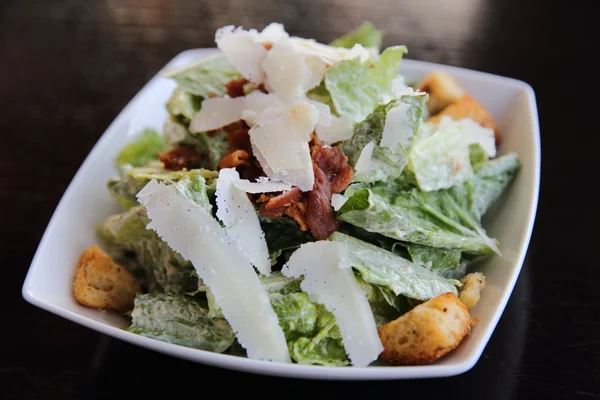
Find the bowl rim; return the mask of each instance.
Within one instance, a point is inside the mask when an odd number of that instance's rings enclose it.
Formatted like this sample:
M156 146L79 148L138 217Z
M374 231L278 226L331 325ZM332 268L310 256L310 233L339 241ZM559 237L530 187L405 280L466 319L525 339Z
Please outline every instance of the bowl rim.
M179 61L193 57L205 57L218 52L213 48L201 48L182 51L174 57L146 83L120 112L102 134L76 172L56 207L40 241L32 260L22 287L22 296L29 303L66 319L96 331L138 346L180 358L216 367L266 375L306 379L373 380L411 379L443 377L458 375L468 371L476 364L494 331L512 293L528 250L535 222L539 197L541 166L541 150L538 114L534 89L527 83L516 79L454 66L408 59L403 59L402 64L416 69L431 70L436 69L454 73L499 81L518 88L525 93L531 115L533 147L534 184L530 187L531 193L526 222L526 230L518 257L513 262L514 270L494 311L489 324L472 350L462 361L445 364L434 364L422 366L393 366L343 367L334 368L319 366L267 362L191 348L164 342L135 334L102 322L96 321L51 303L37 296L31 288L31 282L36 272L40 267L40 256L47 245L49 234L54 230L57 223L57 217L65 206L65 200L75 189L75 184L81 177L93 154L102 151L112 138L111 132L117 129L131 117L135 106L151 89L151 85L165 69Z

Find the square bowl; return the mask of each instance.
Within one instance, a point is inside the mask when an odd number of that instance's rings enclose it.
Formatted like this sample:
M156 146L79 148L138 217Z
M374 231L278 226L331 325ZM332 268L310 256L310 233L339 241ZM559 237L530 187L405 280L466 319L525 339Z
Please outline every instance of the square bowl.
M504 309L518 277L526 253L534 223L537 206L540 174L540 144L537 111L534 92L528 84L512 79L459 68L411 60L403 60L400 71L410 82L434 70L443 70L455 76L462 86L488 109L498 123L502 138L499 153L518 152L523 167L502 197L486 215L484 226L491 236L499 239L504 251L504 257L495 256L484 261L479 267L486 276L488 284L472 314L480 322L456 350L431 365L417 366L328 367L273 363L189 348L160 341L125 331L126 323L120 316L83 307L76 302L71 291L72 276L77 261L84 248L97 243L95 228L106 216L122 211L106 190L105 181L117 174L113 160L118 151L146 126L160 130L167 113L164 105L175 86L174 82L158 74L147 83L122 111L98 141L72 180L52 217L35 254L22 289L23 298L32 304L74 322L124 341L163 353L208 365L261 374L314 379L388 379L426 378L457 375L471 369L480 357ZM179 67L214 54L217 49L196 49L182 52L168 63L165 68Z

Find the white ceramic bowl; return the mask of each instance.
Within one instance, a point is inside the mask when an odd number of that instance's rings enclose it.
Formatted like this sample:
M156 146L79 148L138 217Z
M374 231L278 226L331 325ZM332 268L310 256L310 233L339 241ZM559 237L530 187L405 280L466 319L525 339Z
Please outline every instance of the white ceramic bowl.
M517 279L525 256L533 226L537 207L540 171L540 145L538 121L534 92L528 84L516 80L463 69L410 60L404 60L400 72L409 79L415 79L433 70L444 70L455 76L469 93L486 106L499 124L502 138L500 154L516 150L522 162L522 168L511 186L486 217L484 226L492 236L499 239L506 258L494 257L480 264L489 284L483 292L481 300L471 313L480 321L471 334L455 351L432 365L391 367L375 366L365 368L345 367L337 368L271 363L188 348L159 341L124 331L125 321L119 316L82 307L74 299L71 292L72 273L79 256L86 247L96 243L95 228L105 217L121 211L106 189L105 181L117 173L113 164L114 157L122 146L131 140L133 135L145 127L160 128L167 114L164 105L175 85L172 81L157 75L135 96L108 128L84 162L66 191L49 223L27 274L22 293L28 302L70 320L100 332L128 342L166 354L209 365L256 373L291 377L325 379L395 379L452 376L468 371L477 362L503 311ZM196 49L183 52L167 64L166 68L183 65L215 53L215 49Z

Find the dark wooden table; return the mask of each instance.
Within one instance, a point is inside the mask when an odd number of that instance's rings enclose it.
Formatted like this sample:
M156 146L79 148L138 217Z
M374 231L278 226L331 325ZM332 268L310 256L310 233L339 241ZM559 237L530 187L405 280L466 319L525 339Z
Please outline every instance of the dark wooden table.
M107 398L119 395L141 399L165 389L172 398L202 397L211 388L225 396L254 393L281 398L297 395L306 398L369 397L491 399L528 398L600 398L600 254L597 197L591 194L597 180L600 137L598 126L598 79L597 42L591 39L598 30L597 3L581 1L560 2L512 0L415 1L310 0L218 0L198 1L170 0L41 1L0 1L0 92L2 96L0 178L0 277L0 398ZM148 79L175 54L188 48L213 46L214 31L227 23L259 28L272 21L282 21L291 33L327 42L363 21L368 18L387 32L384 45L407 44L410 58L456 65L512 77L529 82L537 93L542 136L542 187L537 221L528 256L509 304L478 365L459 377L431 380L383 382L311 382L257 376L211 368L154 353L98 334L27 304L20 296L21 285L36 247L60 197L90 149L119 111Z

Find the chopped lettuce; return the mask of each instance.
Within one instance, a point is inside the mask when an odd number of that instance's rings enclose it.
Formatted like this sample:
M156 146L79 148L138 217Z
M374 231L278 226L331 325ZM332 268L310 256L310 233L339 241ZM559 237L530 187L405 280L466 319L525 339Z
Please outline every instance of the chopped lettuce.
M469 145L464 134L458 128L453 127L440 131L429 137L416 141L410 153L410 161L408 167L414 174L419 187L423 190L432 191L448 188L471 179L473 172L470 159Z
M219 131L214 134L207 134L205 131L187 135L180 143L182 145L195 147L197 151L204 156L200 163L202 167L211 170L218 170L218 163L230 146L227 139L227 135L225 131Z
M201 109L202 97L193 94L185 91L178 87L173 92L166 105L168 112L179 121L188 127L190 121L191 121L196 113Z
M280 271L273 271L269 276L259 275L260 280L267 293L274 293L286 295L292 293L300 292L300 287L301 279L296 278L292 278L284 276Z
M346 116L356 123L365 119L376 107L380 102L388 102L392 97L392 81L397 77L402 56L407 52L406 46L394 46L386 49L382 52L378 60L367 60L363 62L358 58L343 61L331 68L325 75L324 81L338 115Z
M224 96L226 93L226 84L232 80L242 78L238 70L229 63L225 57L221 56L216 56L200 63L198 63L182 70L175 71L166 75L176 81L179 86L182 90L191 94L205 98L215 96Z
M358 28L338 38L330 43L331 46L349 48L351 48L358 43L364 47L374 48L378 50L381 48L383 37L383 31L379 30L369 21L364 21Z
M146 166L150 161L158 159L157 153L165 150L167 145L165 138L153 129L145 129L130 143L123 148L118 154L115 161L118 167L122 167L128 165L135 167L139 167Z
M478 170L480 168L486 164L489 158L487 153L480 144L474 143L469 145L470 159L471 165L474 171Z
M501 196L507 186L513 179L520 167L520 163L516 153L510 153L489 161L477 170L472 181L468 182L470 197L470 208L472 213L476 218L480 219L494 202Z
M302 244L314 240L313 236L309 233L301 230L297 223L291 219L286 217L276 218L270 218L260 215L258 216L261 223L261 227L264 233L272 265L274 265L282 254L290 252L298 248Z
M102 225L98 227L98 234L110 256L130 271L141 280L150 292L158 291L179 294L197 291L198 285L198 279L191 264L174 251L151 230L145 228L150 221L144 207L137 206L124 213L108 217Z
M206 179L214 180L218 175L217 171L212 171L201 169L195 169L187 171L173 171L155 167L141 167L139 168L124 168L120 177L111 178L107 184L108 189L112 196L126 209L136 206L138 203L136 197L137 193L149 182L154 179L160 182L169 183L175 183L186 177L192 178L196 176L200 176Z
M340 366L349 365L350 363L343 344L341 334L333 314L325 309L321 304L317 305L318 313L317 322L314 336L302 336L295 341L288 343L292 359L299 364L331 366Z
M307 294L302 292L286 294L272 293L269 295L271 304L279 319L279 323L283 330L288 343L296 340L301 337L311 337L315 329L318 315L318 310L316 305L310 301Z
M131 332L166 342L184 346L220 353L230 347L235 339L235 335L227 321L223 319L213 319L208 317L205 309L191 297L183 295L177 296L170 294L154 293L150 294L137 294L132 315L132 324L127 330Z
M461 262L462 252L459 250L443 249L416 244L405 244L410 254L412 261L415 263L423 265L428 268L443 276L446 271L454 270L460 266Z
M337 216L341 220L369 231L402 241L447 249L461 250L469 253L482 255L492 253L496 244L493 240L486 236L479 224L470 219L467 226L462 225L463 218L468 219L469 212L460 208L456 200L449 191L423 192L414 189L408 192L401 193L392 200L383 197L373 193L370 189L364 188L355 192L338 212ZM451 211L453 216L456 220L444 214L444 211Z
M348 156L349 163L355 167L364 147L371 142L375 143L369 167L366 171L357 172L353 178L354 182L366 182L389 181L400 177L409 159L408 149L405 143L400 143L394 148L379 145L382 139L388 112L398 106L407 106L407 114L409 125L412 130L413 136L418 136L421 125L421 115L427 96L417 96L409 94L383 105L379 105L365 120L355 126L354 134L351 139L345 141L343 148L344 153Z
M366 295L372 310L375 321L378 328L398 318L400 315L409 310L405 296L397 296L388 288L372 284L362 279L360 273L356 273L356 278Z
M461 284L457 281L446 279L421 266L390 252L368 243L336 231L331 236L329 240L337 241L345 244L348 248L349 260L351 266L360 273L362 280L388 289L397 295L401 295L420 300L427 300L447 292L458 293L455 286Z

